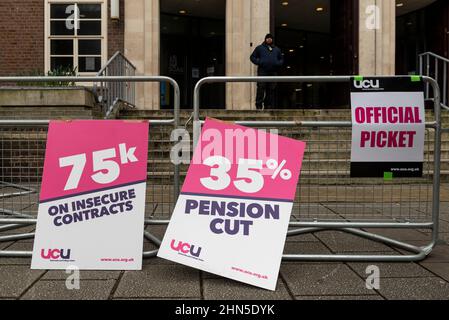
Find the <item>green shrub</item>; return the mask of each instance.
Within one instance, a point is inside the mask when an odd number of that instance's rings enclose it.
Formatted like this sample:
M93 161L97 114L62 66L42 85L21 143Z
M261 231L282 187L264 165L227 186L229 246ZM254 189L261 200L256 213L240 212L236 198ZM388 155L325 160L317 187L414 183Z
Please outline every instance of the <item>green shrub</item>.
M42 71L38 70L33 70L29 72L19 74L18 76L23 77L27 76L36 77L48 76L55 77L72 76L76 76L77 72L76 68L58 67L58 68L51 70L45 75ZM56 81L52 82L19 82L15 84L18 86L29 86L36 87L34 86L45 87L63 87L74 86L76 82L70 82Z

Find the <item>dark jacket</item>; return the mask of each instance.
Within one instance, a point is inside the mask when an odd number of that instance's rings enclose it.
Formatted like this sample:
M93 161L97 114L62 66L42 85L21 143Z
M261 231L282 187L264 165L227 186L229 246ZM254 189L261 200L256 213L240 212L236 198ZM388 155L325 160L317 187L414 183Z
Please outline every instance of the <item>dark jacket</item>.
M280 49L274 46L270 46L264 43L256 47L250 58L251 62L259 67L258 70L258 74L268 73L272 73L277 71L284 63L284 59Z

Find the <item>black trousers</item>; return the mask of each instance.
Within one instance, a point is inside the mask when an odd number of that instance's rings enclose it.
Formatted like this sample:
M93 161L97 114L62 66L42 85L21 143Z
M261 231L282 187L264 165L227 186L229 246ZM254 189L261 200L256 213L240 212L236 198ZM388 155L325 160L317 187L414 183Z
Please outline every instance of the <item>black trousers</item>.
M263 105L266 108L274 107L275 91L276 87L276 83L257 82L257 86L256 103L256 108L261 110ZM258 71L258 76L274 76L278 75L276 73L272 73L262 72Z

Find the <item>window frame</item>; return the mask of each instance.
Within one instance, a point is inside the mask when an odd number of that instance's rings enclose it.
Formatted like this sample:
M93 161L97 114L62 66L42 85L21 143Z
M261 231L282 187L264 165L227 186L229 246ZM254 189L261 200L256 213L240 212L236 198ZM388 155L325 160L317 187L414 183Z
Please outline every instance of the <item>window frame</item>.
M73 40L73 54L68 57L73 57L73 66L76 67L76 75L91 76L97 75L97 72L79 72L79 57L86 57L90 56L95 57L99 57L99 55L87 55L83 54L79 55L79 51L78 44L80 40L101 40L101 64L100 68L104 66L108 59L107 55L108 51L108 0L45 0L44 26L45 32L44 46L45 56L45 65L44 67L46 75L51 69L51 57L59 56L63 57L63 55L51 55L51 40ZM76 4L101 4L101 35L75 35L63 35L51 36L51 4ZM87 20L92 20L97 21L100 19L84 19Z

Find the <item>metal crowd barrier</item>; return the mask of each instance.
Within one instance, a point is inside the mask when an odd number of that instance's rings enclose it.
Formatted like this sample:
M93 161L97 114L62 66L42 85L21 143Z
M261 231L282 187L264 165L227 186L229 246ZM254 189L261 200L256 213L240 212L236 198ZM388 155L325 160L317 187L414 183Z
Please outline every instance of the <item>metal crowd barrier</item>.
M31 257L32 252L26 251L8 250L6 244L15 241L34 238L34 227L36 221L48 126L50 120L0 120L0 257ZM172 130L179 127L180 105L180 93L178 83L170 77L148 76L119 77L101 77L101 82L169 82L174 88L174 111L173 118L165 120L149 120L150 126L150 134L148 164L148 177L145 220L145 225L163 225L168 223L168 219L178 198L180 187L179 166L171 163L169 155L172 143L171 138ZM0 82L16 83L25 82L100 82L99 77L0 77ZM161 241L150 232L146 230L144 234L145 238L158 247ZM156 257L157 250L152 250L143 253L144 258ZM27 228L25 233L14 233L19 229Z
M284 260L299 261L389 261L393 262L422 260L431 252L438 240L440 182L441 130L440 90L436 81L429 77L422 77L424 82L432 87L434 92L434 119L426 124L426 133L424 177L419 179L400 179L386 182L382 179L350 178L351 121L241 121L236 124L265 129L279 129L279 134L307 141L307 147L293 211L288 236L293 236L330 230L337 230L407 251L411 254L378 255L346 254L287 254L283 256ZM309 77L291 76L289 77L210 77L201 79L197 84L194 91L194 110L193 114L194 146L199 140L202 122L200 118L200 92L204 84L234 82L305 82L309 83L324 82L350 82L351 76L327 76ZM364 229L431 229L431 239L429 244L420 247L371 232Z
M413 253L401 256L385 255L351 255L347 254L319 255L284 254L284 260L321 261L415 261L423 259L430 253L438 239L441 139L441 120L438 84L432 78L422 77L435 91L435 120L426 123L426 151L425 174L422 179L401 179L400 185L378 179L349 179L349 163L352 125L350 121L244 121L237 124L268 129L273 128L280 129L280 134L307 141L308 145L305 156L288 235L292 236L328 230L338 230L389 245ZM0 257L31 257L31 252L1 250L5 242L34 238L33 229L21 234L1 234L18 228L31 227L35 224L45 148L47 121L17 121L1 120L0 125L0 155L1 163L0 196ZM179 88L175 80L165 77L102 77L102 81L160 82L168 80L175 88L175 103L174 118L169 120L150 120L150 143L154 144L154 148L150 145L148 186L145 225L166 225L178 196L180 180L179 165L168 170L169 163L168 156L155 146L171 144L170 133L166 129L179 128ZM215 77L201 79L195 88L194 97L194 144L198 141L201 129L199 97L202 86L207 83L226 82L346 82L350 80L350 76L332 77ZM432 240L430 244L420 247L366 231L372 228L410 229L431 229ZM74 81L85 82L98 82L98 77L0 78L0 82ZM158 247L161 240L149 231L144 231L145 238ZM142 253L145 258L156 257L157 249ZM330 165L324 169L319 166L323 163ZM161 164L163 169L157 169Z

